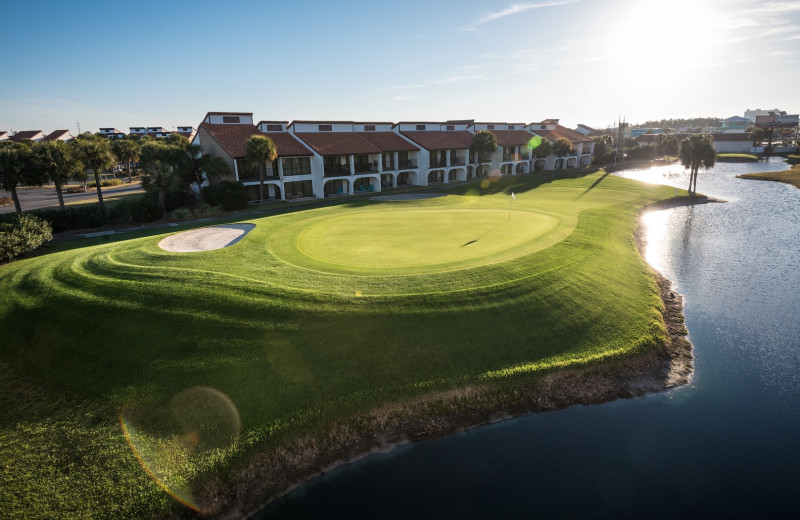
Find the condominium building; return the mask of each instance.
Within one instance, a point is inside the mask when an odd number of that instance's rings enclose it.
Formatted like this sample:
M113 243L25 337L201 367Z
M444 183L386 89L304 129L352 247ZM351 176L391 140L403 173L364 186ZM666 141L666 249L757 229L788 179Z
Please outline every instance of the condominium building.
M232 173L228 179L211 179L211 183L234 179L247 186L251 200L258 200L261 178L265 185L264 198L280 200L308 197L326 197L381 191L405 185L426 186L466 180L496 172L502 175L528 174L537 169L569 168L589 164L594 142L579 133L559 125L557 120L546 120L537 124L476 122L472 120L453 120L442 122L374 122L305 120L253 122L253 114L248 112L208 112L199 126L193 142L200 145L202 152L222 157L229 165ZM277 159L268 164L247 164L246 143L255 134L271 137L277 149ZM569 157L536 159L532 150L537 136L552 141L564 136L573 145ZM493 131L498 143L498 150L486 157L477 157L469 150L476 131Z

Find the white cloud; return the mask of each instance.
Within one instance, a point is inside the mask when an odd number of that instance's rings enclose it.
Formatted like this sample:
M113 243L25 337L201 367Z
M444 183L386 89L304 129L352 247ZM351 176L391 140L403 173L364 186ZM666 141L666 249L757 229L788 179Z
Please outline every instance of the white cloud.
M462 30L469 31L477 30L479 26L505 17L533 9L552 7L574 3L581 0L553 0L555 1L532 3L518 4L514 4L503 10L486 14L474 22L463 27Z

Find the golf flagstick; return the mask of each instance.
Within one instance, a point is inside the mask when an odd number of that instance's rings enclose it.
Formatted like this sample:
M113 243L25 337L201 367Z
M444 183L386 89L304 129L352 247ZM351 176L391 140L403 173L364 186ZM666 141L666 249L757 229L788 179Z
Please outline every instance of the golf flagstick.
M510 221L510 216L511 208L513 201L516 198L514 193L512 190L509 206L508 221Z

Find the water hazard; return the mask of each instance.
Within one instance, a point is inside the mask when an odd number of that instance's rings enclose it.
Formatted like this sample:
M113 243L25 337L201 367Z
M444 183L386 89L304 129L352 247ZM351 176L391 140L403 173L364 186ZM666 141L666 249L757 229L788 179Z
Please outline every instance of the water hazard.
M739 173L788 169L787 164L775 158L767 163L719 163L713 170L699 173L698 191L729 202L678 208L648 214L648 261L668 277L685 297L686 321L695 350L695 374L691 386L644 398L528 416L439 439L407 445L333 470L272 504L257 518L437 518L626 517L789 516L795 512L800 481L800 239L800 191L790 185L734 178ZM687 188L689 178L681 166L622 171L621 176Z

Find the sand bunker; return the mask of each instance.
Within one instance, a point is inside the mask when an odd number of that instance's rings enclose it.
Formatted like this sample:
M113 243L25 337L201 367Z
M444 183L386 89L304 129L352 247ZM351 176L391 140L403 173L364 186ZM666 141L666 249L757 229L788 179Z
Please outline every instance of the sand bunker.
M398 201L419 200L436 198L446 196L442 193L407 193L405 194L389 195L377 196L372 198L372 200L381 201Z
M163 239L159 243L159 247L169 252L197 252L215 250L230 246L238 242L250 231L254 228L254 224L243 223L245 224L229 224L195 229L175 234Z

